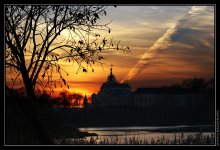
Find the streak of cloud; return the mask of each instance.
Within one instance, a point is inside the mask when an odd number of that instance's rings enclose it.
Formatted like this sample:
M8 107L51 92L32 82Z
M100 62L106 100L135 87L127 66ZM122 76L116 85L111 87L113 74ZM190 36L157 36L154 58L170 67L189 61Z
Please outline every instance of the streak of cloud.
M176 25L178 24L175 24L165 32L151 47L146 51L135 65L129 72L129 74L120 82L123 82L127 80L131 80L136 74L138 74L145 65L149 64L149 63L156 55L158 51L166 48L169 46L169 42L171 34L173 34L176 30Z
M194 16L200 14L205 11L206 7L207 6L192 6L190 10L179 20L169 28L168 29L160 38L156 40L152 46L145 52L134 66L129 72L127 76L120 81L123 82L128 81L132 79L143 70L145 66L149 65L149 64L158 54L161 50L165 50L167 48L171 45L171 41L173 41L173 35L177 32L180 27L181 29L181 24L190 16Z

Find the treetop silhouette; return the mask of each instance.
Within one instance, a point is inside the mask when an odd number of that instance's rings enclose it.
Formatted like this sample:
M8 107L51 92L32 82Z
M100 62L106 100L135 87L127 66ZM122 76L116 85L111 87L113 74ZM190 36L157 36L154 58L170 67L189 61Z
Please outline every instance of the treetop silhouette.
M119 42L115 45L112 40L107 40L107 37L102 38L98 31L104 30L110 34L111 30L108 26L109 23L105 24L98 24L97 22L101 17L106 15L106 6L89 6L85 5L81 6L79 5L75 6L71 5L69 6L55 5L51 6L47 5L5 5L5 30L6 62L6 66L14 76L10 79L14 82L19 78L23 81L28 97L34 97L34 90L40 85L42 89L49 88L52 90L57 87L57 84L63 85L69 88L69 86L64 77L70 75L62 67L59 62L62 60L71 63L76 62L78 65L77 73L81 71L83 72L87 72L89 67L94 71L92 65L96 63L102 64L101 60L105 57L102 56L102 51L111 50L122 50L129 51L129 47L120 46ZM60 75L58 79L53 78L55 72ZM44 81L46 78L47 82Z

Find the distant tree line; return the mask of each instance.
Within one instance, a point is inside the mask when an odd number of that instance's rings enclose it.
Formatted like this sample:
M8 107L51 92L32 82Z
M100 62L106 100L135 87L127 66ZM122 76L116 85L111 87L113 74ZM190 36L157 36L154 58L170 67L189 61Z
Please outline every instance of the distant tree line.
M80 100L82 100L83 96L81 93L75 93L69 92L65 90L64 90L58 94L61 96L59 97L60 101L58 101L58 105L60 105L60 104L64 106L65 108L69 108L71 106L79 106L80 104Z
M195 78L187 79L183 80L181 84L173 84L170 86L162 87L172 91L175 90L189 90L193 93L201 93L206 94L210 96L214 97L215 91L215 79L213 78L207 81L204 81L206 80L202 78L198 78L194 77ZM37 103L46 104L53 104L58 106L62 105L66 108L69 108L71 104L75 106L77 106L79 105L79 101L83 99L83 104L87 105L87 103L89 102L85 101L84 96L80 93L72 92L66 91L68 90L64 90L60 92L58 97L54 98L53 98L45 91L41 92L43 93L37 93L36 91ZM7 97L12 94L24 99L26 97L25 94L25 90L24 88L14 89L8 89L7 87L6 92L6 97ZM11 90L10 91L10 92L7 91Z
M183 80L181 84L174 84L170 86L164 88L168 88L172 90L182 90L186 89L189 90L194 93L202 93L207 94L213 97L214 97L215 87L215 79L213 78L207 81L204 80L206 79L201 78L193 77L195 78L187 79Z

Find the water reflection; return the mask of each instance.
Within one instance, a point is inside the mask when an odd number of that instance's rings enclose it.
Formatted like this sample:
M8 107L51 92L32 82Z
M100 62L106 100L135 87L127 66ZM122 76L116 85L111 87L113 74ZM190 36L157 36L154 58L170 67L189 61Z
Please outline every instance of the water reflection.
M144 126L146 127L106 127L86 128L80 128L80 131L88 132L90 133L94 133L98 134L98 137L94 136L93 136L98 142L103 140L104 139L110 141L115 141L116 139L120 142L118 143L124 143L125 141L126 140L131 139L144 140L142 141L146 140L150 141L154 139L154 140L161 139L174 140L175 136L178 139L185 139L190 135L194 136L199 133L197 132L157 132L158 129L172 129L177 128L179 129L184 127L185 128L200 127L198 128L204 127L209 125L197 126L187 126L183 125L185 126L176 126L150 127ZM212 135L211 134L211 132L205 132L201 134L204 136ZM88 137L86 139L88 140L92 137Z

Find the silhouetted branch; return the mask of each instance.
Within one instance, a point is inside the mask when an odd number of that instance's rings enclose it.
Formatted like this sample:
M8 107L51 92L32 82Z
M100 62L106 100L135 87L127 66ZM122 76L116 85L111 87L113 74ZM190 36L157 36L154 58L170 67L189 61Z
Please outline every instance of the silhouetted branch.
M35 90L36 83L42 78L48 77L48 82L42 82L41 86L47 86L52 87L47 83L55 82L58 80L52 77L55 73L51 72L55 70L60 76L60 80L65 79L62 75L63 70L61 65L59 65L59 61L76 62L78 66L77 74L80 71L87 72L89 67L91 67L93 72L94 70L91 66L98 62L103 68L101 60L105 58L102 55L102 51L113 50L119 50L128 51L127 47L119 47L119 43L114 45L112 41L109 43L105 36L102 40L98 31L105 30L110 34L111 30L108 26L111 21L105 24L98 24L97 21L102 16L106 16L106 6L65 6L57 5L51 6L47 5L39 6L31 5L27 6L13 5L6 5L6 24L5 22L6 29L6 54L7 58L6 62L12 64L11 67L16 67L21 73L21 75L25 84L30 84ZM68 33L67 38L64 38L64 33ZM5 66L9 68L9 65Z

